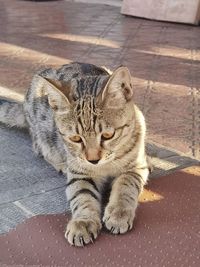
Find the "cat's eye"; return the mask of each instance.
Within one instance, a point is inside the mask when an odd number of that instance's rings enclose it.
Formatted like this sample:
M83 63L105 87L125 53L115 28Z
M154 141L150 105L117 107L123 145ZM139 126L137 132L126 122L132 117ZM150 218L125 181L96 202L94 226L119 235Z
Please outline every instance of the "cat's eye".
M80 136L78 135L73 135L75 136L70 136L69 139L74 142L78 143L82 142L82 140Z
M102 139L104 140L108 140L112 138L113 138L113 137L115 133L116 132L103 132L102 135Z

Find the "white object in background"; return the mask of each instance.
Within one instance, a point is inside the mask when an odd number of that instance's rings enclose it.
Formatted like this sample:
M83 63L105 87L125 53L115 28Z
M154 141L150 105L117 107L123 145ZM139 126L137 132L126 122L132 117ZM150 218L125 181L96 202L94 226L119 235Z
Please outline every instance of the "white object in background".
M152 19L166 21L197 24L200 22L200 0L123 0L121 12L123 14Z

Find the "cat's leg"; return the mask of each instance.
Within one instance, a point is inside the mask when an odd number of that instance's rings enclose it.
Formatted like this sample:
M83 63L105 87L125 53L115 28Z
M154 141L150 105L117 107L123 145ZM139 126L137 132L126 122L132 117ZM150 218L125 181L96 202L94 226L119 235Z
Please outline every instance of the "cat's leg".
M43 156L41 150L36 141L32 141L32 148L35 154L38 156L42 157Z
M48 163L52 165L55 170L56 168L56 171L64 173L67 167L66 164L66 160L65 160L59 155L58 154L56 150L55 151L51 148L52 151L49 150L47 154L47 149L43 149L44 144L42 146L37 143L39 142L33 141L32 144L33 150L35 153L37 155L44 158Z
M96 184L94 179L87 177L85 177L79 174L72 176L68 174L69 183L68 181L66 192L72 214L72 218L69 222L66 231L65 236L69 243L76 246L84 246L84 245L94 241L97 237L100 230L102 226L100 217L101 211L101 206L100 204L101 200L101 196L100 191L97 184Z
M42 154L39 144L38 146L37 137L34 133L34 130L32 126L29 125L29 131L31 138L32 144L32 148L35 154L39 156L42 156Z
M49 155L45 157L45 159L48 163L52 165L55 170L60 173L66 173L67 165L66 161L63 160L62 162L62 158L58 159L54 159L56 158L52 155L53 156Z
M67 165L66 161L66 157L64 153L62 153L61 149L60 149L54 144L54 140L49 140L49 138L47 143L47 140L43 140L38 136L34 137L36 138L32 138L33 148L34 152L38 155L43 156L44 159L55 168L57 172L59 172L66 173Z
M121 234L126 232L132 228L136 210L138 203L138 197L143 188L148 176L149 172L148 168L135 169L131 172L125 173L116 178L113 182L110 196L109 201L105 209L103 219L106 228L114 234Z

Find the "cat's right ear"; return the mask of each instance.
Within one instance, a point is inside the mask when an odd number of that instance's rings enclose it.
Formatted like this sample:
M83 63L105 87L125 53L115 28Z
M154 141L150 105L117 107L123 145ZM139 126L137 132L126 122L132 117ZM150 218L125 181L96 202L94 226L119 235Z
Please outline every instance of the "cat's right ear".
M132 100L133 96L133 90L131 78L131 75L127 67L121 67L117 68L110 76L103 90L102 95L102 103L103 101L105 107L114 109L123 108L126 103Z
M43 86L45 92L48 96L48 100L50 105L54 111L64 111L70 108L71 105L70 100L70 84L64 81L61 81L48 78L39 76L43 80L44 86L44 88Z

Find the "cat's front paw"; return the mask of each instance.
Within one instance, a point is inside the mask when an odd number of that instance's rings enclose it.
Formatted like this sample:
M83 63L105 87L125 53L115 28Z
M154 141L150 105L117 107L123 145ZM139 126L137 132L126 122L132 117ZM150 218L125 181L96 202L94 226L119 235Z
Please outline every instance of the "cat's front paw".
M83 219L79 218L81 219L73 219L68 223L67 228L65 233L65 237L71 245L79 246L80 247L92 242L96 239L101 228L102 227L100 221L91 219Z
M116 234L122 234L126 232L131 229L132 229L133 225L133 221L135 216L135 212L133 208L127 208L123 206L117 205L108 205L105 210L103 220L105 226L111 233Z

